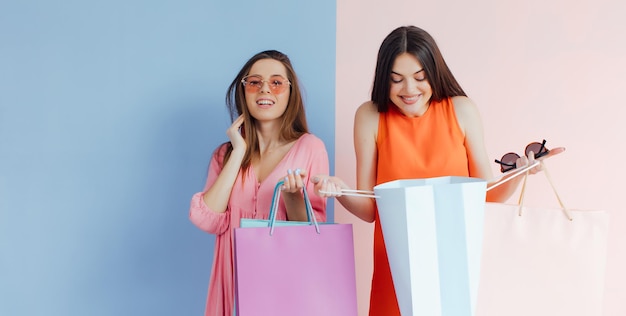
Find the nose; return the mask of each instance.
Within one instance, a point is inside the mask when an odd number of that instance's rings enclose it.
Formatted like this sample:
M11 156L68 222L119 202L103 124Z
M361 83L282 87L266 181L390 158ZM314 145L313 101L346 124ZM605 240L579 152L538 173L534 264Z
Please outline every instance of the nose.
M414 80L405 80L404 82L403 89L408 95L417 91L417 82Z
M269 85L269 81L265 80L261 81L261 86L259 92L263 93L264 92L270 92Z

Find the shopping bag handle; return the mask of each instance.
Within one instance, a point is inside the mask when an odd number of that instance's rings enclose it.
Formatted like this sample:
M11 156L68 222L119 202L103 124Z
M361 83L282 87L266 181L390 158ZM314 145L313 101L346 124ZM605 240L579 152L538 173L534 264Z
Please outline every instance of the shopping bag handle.
M279 200L279 195L281 186L284 184L284 180L280 180L276 185L273 194L268 219L271 219L277 211L278 210ZM311 217L307 208L307 222L311 222ZM307 206L306 203L306 198L305 201L305 206ZM304 188L303 191L307 191Z
M538 166L540 163L539 159L532 164L526 166L522 168L517 169L513 172L505 175L500 178L492 184L487 186L486 191L488 191L517 177L525 173L531 169ZM345 189L340 190L341 195L354 196L360 197L375 198L379 198L379 196L375 195L374 191L357 190ZM322 191L318 191L321 193L329 194L332 192Z
M558 193L550 175L545 164L541 162L543 172L547 179L564 214L570 222L573 220L572 214L562 201ZM526 182L528 174L526 174L523 183L522 187L518 201L519 208L518 215L521 216L524 201L524 197L526 185Z
M488 191L517 177L524 174L531 169L538 166L541 162L538 160L531 164L526 166L522 168L516 169L516 171L512 173L508 174L505 175L499 178L496 182L492 184L487 186L486 191Z
M270 226L270 235L272 235L274 230L277 215L281 189L284 183L283 179L276 184L273 195L269 218ZM314 225L318 234L320 233L319 226L314 214L312 206L305 186L302 191L305 204L305 208L307 213L307 222Z
M492 185L488 186L486 190L488 191L519 176L524 174L524 178L520 194L518 201L518 205L520 206L518 215L521 216L521 212L523 205L523 201L528 173L529 170L541 164L542 168L542 171L546 177L551 187L564 214L568 220L572 221L573 219L572 215L568 208L566 208L560 197L548 172L547 168L543 162L543 161L538 160L533 163L518 170L511 174L508 174L502 177Z

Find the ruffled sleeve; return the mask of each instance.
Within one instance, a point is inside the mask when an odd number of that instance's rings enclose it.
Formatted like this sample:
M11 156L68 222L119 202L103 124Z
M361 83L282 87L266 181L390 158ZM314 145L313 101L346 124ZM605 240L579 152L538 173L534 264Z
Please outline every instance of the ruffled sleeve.
M225 212L216 212L210 209L209 208L204 201L203 196L206 191L211 187L216 180L222 168L222 163L226 147L225 145L221 145L214 153L210 163L206 183L202 192L195 193L192 197L190 205L189 217L192 223L199 228L207 233L219 235L228 231L230 220L230 210L227 208Z

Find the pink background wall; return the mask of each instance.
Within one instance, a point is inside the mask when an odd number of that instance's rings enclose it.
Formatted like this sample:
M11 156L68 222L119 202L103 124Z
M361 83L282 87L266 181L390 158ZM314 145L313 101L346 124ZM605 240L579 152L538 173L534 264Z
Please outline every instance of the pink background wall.
M337 0L336 174L355 187L354 154L352 136L353 118L356 107L369 98L378 47L385 36L396 26L411 24L424 28L434 36L453 72L471 98L476 102L482 113L489 156L496 159L508 151L522 152L527 143L547 139L549 146L563 146L568 149L565 153L546 162L565 205L572 208L609 210L611 216L604 316L626 316L626 274L622 267L626 266L626 218L622 201L625 191L626 168L621 162L626 156L622 138L626 133L623 91L626 87L626 21L626 2L615 0L580 0L575 2L562 0L494 1L411 1ZM360 315L366 315L368 310L373 225L359 221L336 203L336 222L354 223L355 232ZM543 175L529 179L527 204L554 207L558 205ZM494 163L494 175L500 174Z

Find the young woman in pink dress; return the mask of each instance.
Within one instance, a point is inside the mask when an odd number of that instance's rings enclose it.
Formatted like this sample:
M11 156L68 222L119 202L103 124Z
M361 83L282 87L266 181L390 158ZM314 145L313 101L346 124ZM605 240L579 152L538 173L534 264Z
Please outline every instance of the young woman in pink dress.
M324 143L308 131L303 101L297 77L287 55L274 50L258 53L246 62L229 87L226 98L233 122L226 132L229 141L217 147L211 159L206 183L203 190L193 195L190 207L190 220L200 229L216 236L214 259L209 286L205 316L231 316L233 312L234 290L233 249L233 231L240 226L240 218L268 219L274 187L279 181L284 180L277 216L277 220L307 221L302 191L307 189L317 221L326 221L326 199L314 194L314 185L309 179L310 175L328 174L329 168L328 156Z

